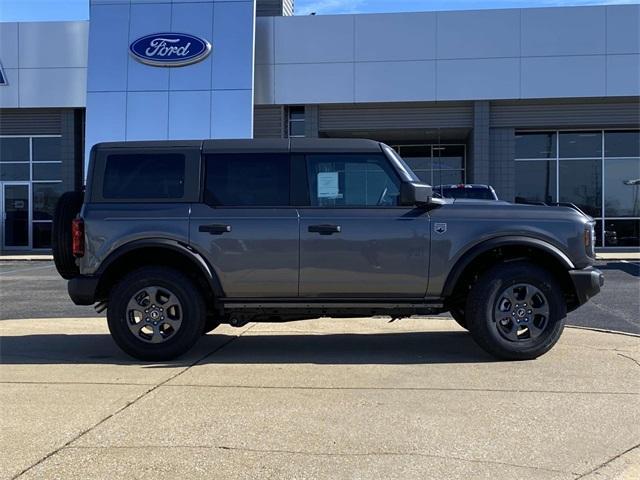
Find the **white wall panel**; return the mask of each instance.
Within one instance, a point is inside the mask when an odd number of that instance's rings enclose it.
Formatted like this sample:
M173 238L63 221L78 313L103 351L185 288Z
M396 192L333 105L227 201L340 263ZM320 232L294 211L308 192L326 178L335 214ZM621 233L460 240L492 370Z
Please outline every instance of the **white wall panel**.
M20 107L36 107L51 106L84 107L86 100L86 68L48 68L44 73L42 69L20 69L20 76L19 97Z
M128 55L122 55L122 50L127 51L129 44L128 27L129 17L129 5L98 5L91 8L91 15L93 22L90 27L91 31L89 38L89 49L91 54L88 60L88 91L110 91L125 90L127 83L127 67L129 59Z
M254 37L254 23L247 20L253 18L254 7L253 2L222 2L214 4L213 57L213 89L251 89L253 85L253 77L254 57L253 53Z
M211 120L211 91L173 91L169 93L169 122L168 139L203 139L209 137Z
M255 65L255 82L254 89L255 93L254 98L256 104L271 104L275 103L275 93L274 89L275 85L275 65Z
M435 61L374 62L357 63L355 75L355 102L383 102L406 101L436 100L436 76Z
M450 100L516 98L520 96L519 85L519 58L498 58L496 59L438 60L437 69L437 100Z
M634 53L640 53L640 5L618 5L606 7L607 35L606 43L607 45L607 53L615 54Z
M640 55L636 54L630 54L628 55L611 55L607 57L607 63L606 67L607 71L607 89L606 94L609 96L640 96Z
M326 15L321 16L275 17L275 63L309 63L332 62L354 62L354 17L350 15Z
M274 53L274 35L275 23L273 17L256 17L255 48L255 65L272 64L275 62Z
M96 143L102 141L118 141L125 138L126 132L125 128L126 118L126 92L88 92L87 97L86 128L85 141L87 151Z
M18 23L0 22L0 61L5 69L8 68L18 68L19 64L18 43Z
M172 7L171 24L170 32L187 32L205 39L211 42L213 38L213 3L189 3ZM212 86L212 54L202 61L184 68L169 68L170 90L210 90Z
M130 8L129 33L128 44L141 37L150 34L171 31L171 4L132 4ZM127 53L128 61L128 79L127 90L135 91L169 90L169 69L153 67L140 63Z
M411 15L401 14L385 14L359 15L355 16L355 61L376 61L391 60L395 61L408 60L423 60L436 58L436 13L412 13Z
M0 108L15 108L19 107L19 69L9 69L5 68L4 71L8 84L0 87Z
M79 42L78 39L86 39L89 26L87 22L28 22L19 24L19 44L20 68L72 67L84 68L87 64L88 45L86 41Z
M606 96L605 56L589 56L537 57L522 59L522 98L528 98L592 97Z
M322 64L292 64L276 65L275 72L275 104L281 104L332 103L354 102L354 65L350 63L324 63Z
M211 111L211 138L217 139L240 138L251 138L253 135L253 92L250 90L230 90L226 91L213 91L211 100L212 104Z
M437 17L437 57L441 59L449 59L507 57L517 57L520 53L520 11L516 9L504 10L448 12L438 12Z
M522 56L529 56L589 55L605 53L605 7L573 7L555 8L535 8L522 10Z
M166 139L168 135L168 98L169 92L127 92L127 99L126 122L126 140L149 140Z

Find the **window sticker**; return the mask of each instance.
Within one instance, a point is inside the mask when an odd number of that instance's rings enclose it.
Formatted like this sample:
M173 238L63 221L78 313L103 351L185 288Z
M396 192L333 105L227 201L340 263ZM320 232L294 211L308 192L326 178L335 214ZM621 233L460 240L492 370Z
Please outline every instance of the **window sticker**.
M324 198L333 199L342 198L342 196L339 192L339 176L338 172L321 172L317 174L317 198Z

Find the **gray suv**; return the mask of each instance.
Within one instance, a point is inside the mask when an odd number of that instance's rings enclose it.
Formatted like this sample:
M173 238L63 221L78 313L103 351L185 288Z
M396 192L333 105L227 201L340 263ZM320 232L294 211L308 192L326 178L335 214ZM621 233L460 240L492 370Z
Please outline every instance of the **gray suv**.
M223 323L239 327L249 322L280 322L315 318L387 315L394 318L450 312L483 349L501 359L532 359L548 351L560 338L567 312L577 308L600 290L603 275L594 268L594 220L571 206L516 205L505 202L433 198L431 186L421 183L404 161L388 146L371 140L277 139L102 143L92 148L85 192L68 192L58 201L54 223L54 257L59 273L68 280L69 296L78 305L96 304L98 311L107 310L108 326L115 341L126 353L143 360L169 360L189 350L200 337Z

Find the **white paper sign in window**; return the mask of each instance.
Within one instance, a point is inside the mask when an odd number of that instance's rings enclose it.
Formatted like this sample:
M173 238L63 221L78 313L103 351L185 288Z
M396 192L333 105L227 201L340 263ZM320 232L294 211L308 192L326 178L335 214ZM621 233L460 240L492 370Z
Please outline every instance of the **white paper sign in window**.
M342 197L339 192L339 176L338 172L321 172L317 174L317 198L325 198L334 199Z

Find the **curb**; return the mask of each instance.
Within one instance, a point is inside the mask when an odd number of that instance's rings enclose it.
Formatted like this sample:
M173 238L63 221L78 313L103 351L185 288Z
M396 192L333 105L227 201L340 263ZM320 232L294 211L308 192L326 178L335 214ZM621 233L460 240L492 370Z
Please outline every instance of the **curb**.
M0 255L0 262L7 261L29 261L27 262L36 261L53 261L53 255Z

